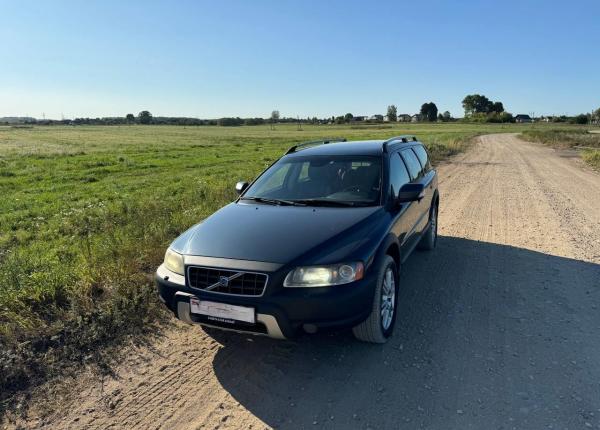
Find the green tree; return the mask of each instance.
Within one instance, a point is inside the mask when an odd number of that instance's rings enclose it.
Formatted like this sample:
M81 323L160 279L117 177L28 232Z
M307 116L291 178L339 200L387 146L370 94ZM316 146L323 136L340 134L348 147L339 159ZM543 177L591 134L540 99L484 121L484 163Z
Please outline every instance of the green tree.
M138 115L138 117L140 124L151 124L152 120L152 115L149 111L145 110L143 111L141 111Z
M477 113L488 113L490 110L493 103L486 97L482 95L476 94L468 95L463 99L462 104L465 111L465 115L468 116Z
M478 94L472 94L468 95L463 99L462 104L465 111L465 116L471 116L477 114L501 113L505 111L504 107L502 102L494 102L488 99L486 96Z
M588 115L584 114L579 114L573 118L571 122L577 124L587 124L589 119L588 120Z
M353 114L351 113L347 113L344 117L346 123L348 123L352 121L353 119Z
M277 110L273 110L269 119L269 121L271 129L274 129L274 124L278 122L280 118L280 112Z
M395 122L397 121L397 107L394 105L389 105L387 108L387 116L389 121L392 122L392 121Z
M501 102L495 102L490 104L490 112L502 113L504 110L503 103Z
M424 103L421 107L420 113L422 118L427 121L432 122L436 121L438 112L438 109L434 102L430 102L428 103Z
M445 111L442 115L442 120L446 122L447 122L453 119L452 118L451 115L449 111Z
M125 118L126 122L130 124L135 122L135 117L132 113L128 113Z

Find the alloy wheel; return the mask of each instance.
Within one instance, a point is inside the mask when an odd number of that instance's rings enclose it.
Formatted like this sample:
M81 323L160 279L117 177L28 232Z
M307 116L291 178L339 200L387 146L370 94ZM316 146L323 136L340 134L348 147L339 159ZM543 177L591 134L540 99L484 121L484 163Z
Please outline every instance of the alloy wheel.
M384 330L388 330L391 325L393 319L395 308L395 293L396 295L395 286L394 273L391 267L387 267L383 281L381 300L381 322Z

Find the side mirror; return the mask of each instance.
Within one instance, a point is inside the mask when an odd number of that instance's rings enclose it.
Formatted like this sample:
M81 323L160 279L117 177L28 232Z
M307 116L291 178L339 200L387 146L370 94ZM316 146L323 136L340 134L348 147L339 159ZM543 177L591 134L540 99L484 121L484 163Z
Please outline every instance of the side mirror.
M398 194L397 201L398 203L402 203L415 201L419 201L424 198L425 194L425 188L423 184L413 184L409 183L402 186Z
M249 183L245 181L239 181L238 183L237 181L235 188L237 193L240 194L248 187Z

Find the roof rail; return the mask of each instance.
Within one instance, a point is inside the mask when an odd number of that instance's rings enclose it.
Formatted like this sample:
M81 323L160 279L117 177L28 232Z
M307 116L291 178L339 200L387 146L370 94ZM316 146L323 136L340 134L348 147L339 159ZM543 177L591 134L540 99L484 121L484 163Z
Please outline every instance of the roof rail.
M305 147L338 142L345 142L348 140L345 138L328 138L321 140L309 141L301 143L297 145L293 146L286 151L285 155L293 153L305 148Z
M392 137L383 142L383 149L385 153L387 150L387 144L398 141L405 143L409 141L418 141L417 137L414 135L410 135L406 134L408 135L401 135Z

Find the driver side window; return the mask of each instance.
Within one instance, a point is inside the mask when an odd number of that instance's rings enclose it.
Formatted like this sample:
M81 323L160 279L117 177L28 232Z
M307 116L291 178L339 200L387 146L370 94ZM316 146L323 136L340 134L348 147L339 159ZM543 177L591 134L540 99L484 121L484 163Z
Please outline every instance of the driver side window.
M390 176L391 192L392 196L396 197L401 187L405 184L410 182L410 178L406 167L403 161L398 153L394 153L391 158L390 163Z

